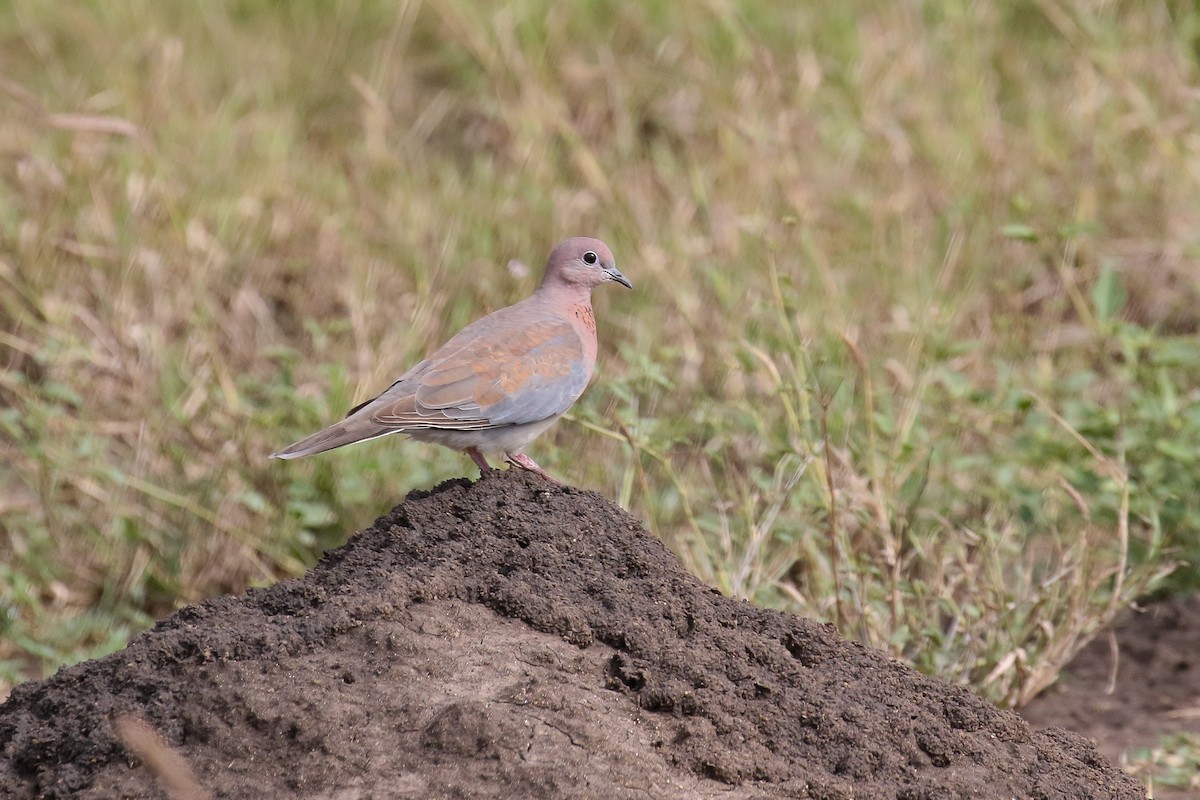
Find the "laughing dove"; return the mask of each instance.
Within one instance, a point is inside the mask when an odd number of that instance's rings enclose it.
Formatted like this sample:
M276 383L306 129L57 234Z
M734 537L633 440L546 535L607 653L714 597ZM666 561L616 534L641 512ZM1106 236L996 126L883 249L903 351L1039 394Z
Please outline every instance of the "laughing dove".
M531 297L475 321L398 379L379 396L352 409L346 419L271 455L275 458L292 459L399 432L419 441L430 442L466 452L485 474L491 468L483 453L497 452L516 465L554 480L522 450L556 421L580 397L592 376L598 346L590 291L599 284L613 280L632 289L630 281L618 270L610 250L601 240L574 237L557 245L550 254L542 283Z

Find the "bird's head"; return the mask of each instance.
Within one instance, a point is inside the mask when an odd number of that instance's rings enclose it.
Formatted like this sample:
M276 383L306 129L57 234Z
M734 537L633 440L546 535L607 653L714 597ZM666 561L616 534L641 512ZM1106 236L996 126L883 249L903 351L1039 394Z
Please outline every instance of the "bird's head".
M613 255L605 243L597 239L582 237L576 237L561 242L550 252L542 287L562 286L588 290L604 282L614 281L632 289L632 283L617 269Z

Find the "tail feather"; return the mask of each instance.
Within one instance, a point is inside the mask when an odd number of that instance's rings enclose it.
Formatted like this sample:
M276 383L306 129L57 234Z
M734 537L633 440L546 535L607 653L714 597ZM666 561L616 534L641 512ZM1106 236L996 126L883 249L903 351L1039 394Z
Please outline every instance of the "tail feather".
M271 454L271 458L292 459L316 454L347 445L380 437L392 433L398 432L396 428L385 427L366 420L352 420L348 419L309 436L275 453Z

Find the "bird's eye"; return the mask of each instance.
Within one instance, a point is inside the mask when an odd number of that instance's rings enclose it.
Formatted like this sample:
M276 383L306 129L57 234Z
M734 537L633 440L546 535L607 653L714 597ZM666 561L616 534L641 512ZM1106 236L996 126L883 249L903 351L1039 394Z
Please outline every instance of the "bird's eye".
M588 251L584 253L582 258L585 263L589 265L594 265L599 261L598 255L592 251Z

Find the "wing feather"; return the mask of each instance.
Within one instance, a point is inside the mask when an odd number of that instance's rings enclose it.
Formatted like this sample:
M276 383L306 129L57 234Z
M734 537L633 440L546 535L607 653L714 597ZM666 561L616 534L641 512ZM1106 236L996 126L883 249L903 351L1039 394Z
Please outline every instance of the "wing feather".
M579 334L566 319L506 312L520 312L520 303L469 326L375 399L355 409L357 414L368 416L373 423L389 430L441 429L456 430L475 430L532 423L560 415L581 395L589 380L592 367Z

